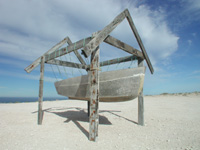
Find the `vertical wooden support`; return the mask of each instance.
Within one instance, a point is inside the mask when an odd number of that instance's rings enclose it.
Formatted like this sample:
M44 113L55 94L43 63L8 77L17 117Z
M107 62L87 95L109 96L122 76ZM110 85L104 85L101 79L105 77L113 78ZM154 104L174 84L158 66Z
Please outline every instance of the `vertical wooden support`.
M91 94L90 97L90 109L89 126L89 140L92 141L97 141L98 134L99 116L99 107L98 109L99 103L99 72L98 74L99 68L99 47L98 47L92 52L91 56L91 60L90 75L90 85L91 83L90 90Z
M42 104L43 102L43 86L44 72L44 63L45 59L43 55L41 58L40 67L40 76L39 89L39 93L38 108L38 125L41 125L42 124L43 116Z
M90 101L88 101L87 104L88 114L88 118L90 115Z
M143 92L143 88L139 94L138 99L138 125L144 126L144 103ZM142 59L138 59L138 67L143 67L144 65L144 60Z

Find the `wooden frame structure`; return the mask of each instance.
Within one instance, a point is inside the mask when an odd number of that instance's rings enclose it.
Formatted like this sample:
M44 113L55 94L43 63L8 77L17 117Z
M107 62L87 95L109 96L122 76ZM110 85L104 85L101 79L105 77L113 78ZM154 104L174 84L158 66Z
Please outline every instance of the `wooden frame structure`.
M72 43L69 37L64 38L64 39L49 50L27 67L25 71L29 73L35 68L39 65L41 66L40 71L40 81L39 94L38 117L38 124L42 124L43 113L42 109L43 93L43 85L44 67L44 63L76 68L85 69L88 73L90 77L90 84L91 82L90 91L91 95L88 103L89 121L89 140L96 141L98 136L98 131L99 117L98 113L99 99L99 67L114 64L121 62L131 61L133 58L138 60L138 67L144 66L144 61L145 59L151 73L153 74L154 70L147 54L144 46L135 26L128 10L126 9L118 15L112 22L100 31L96 32L90 37L80 40L74 43ZM140 51L125 43L109 35L125 18L126 18L138 43L141 50ZM114 59L102 62L99 62L99 45L104 42L122 50L132 55L131 56ZM143 96L143 92L140 92L138 98L138 124L144 126L144 111ZM81 64L72 62L62 61L55 58L57 58L72 52L74 52ZM91 56L91 61L90 65L86 65L86 64L82 57L76 50L82 49L82 54L86 57ZM60 48L66 42L68 43L68 47Z

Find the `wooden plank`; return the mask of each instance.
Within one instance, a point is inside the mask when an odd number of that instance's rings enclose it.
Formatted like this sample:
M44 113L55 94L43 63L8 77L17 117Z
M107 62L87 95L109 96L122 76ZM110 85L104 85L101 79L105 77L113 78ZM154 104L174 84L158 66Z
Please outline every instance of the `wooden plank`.
M88 113L88 118L90 115L90 101L87 101L87 105Z
M49 55L47 54L51 53L59 48L63 45L68 41L68 37L65 38L60 42L54 46L45 53L41 56ZM40 57L37 59L31 64L27 67L25 69L26 72L29 73L39 65L41 60L41 57Z
M133 61L137 59L138 59L138 57L131 55L133 56L129 56L117 58L114 59L101 62L100 63L100 67L114 64L125 62L129 61ZM88 65L88 69L90 66L91 65Z
M138 99L138 125L144 126L144 103L143 92L143 88L139 94ZM138 62L138 67L143 67L144 65L144 61L141 59L139 59Z
M91 41L92 37L88 37L88 38L83 39L76 42L64 48L62 48L58 50L53 52L48 55L45 56L45 62L56 58L69 53L77 50L84 47L85 45Z
M99 68L99 48L98 46L96 50L92 52L91 59L91 65L89 73L90 85L91 83L90 90L90 107L89 128L89 140L92 141L97 141L98 134L99 116L99 107L98 109L99 103L99 76L98 72Z
M127 9L125 10L118 15L112 22L99 32L97 34L84 48L83 51L85 56L88 57L100 44L100 43L104 41L105 39L117 26L118 25L123 21L126 16L125 17L125 13L127 10Z
M73 51L75 55L76 55L78 59L81 63L81 64L86 65L85 61L83 59L79 53L77 52L79 51ZM70 46L71 45L73 44L71 40L70 39L69 37L67 42Z
M88 66L76 63L66 61L56 60L58 59L54 59L46 62L47 64L51 64L56 65L69 67L83 69L88 69Z
M140 51L125 43L109 35L104 41L106 43L118 48L123 50L127 52L143 59L144 59L143 53Z
M154 70L150 60L144 46L142 41L134 24L130 14L128 10L124 13L126 13L126 17L133 32L140 47L143 53L144 57L151 72L153 75Z
M43 87L44 73L44 58L42 55L40 65L41 65L40 70L40 77L39 88L39 92L38 107L38 125L41 125L42 124L43 116L42 104L43 102Z

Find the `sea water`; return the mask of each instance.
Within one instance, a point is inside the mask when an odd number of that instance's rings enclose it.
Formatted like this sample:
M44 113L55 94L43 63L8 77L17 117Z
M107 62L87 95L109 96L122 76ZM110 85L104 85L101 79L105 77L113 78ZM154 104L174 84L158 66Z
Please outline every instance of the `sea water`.
M38 101L38 97L0 97L0 103L15 103L30 102L36 102ZM45 97L44 96L43 101L50 101L61 100L65 100L69 98L65 97Z

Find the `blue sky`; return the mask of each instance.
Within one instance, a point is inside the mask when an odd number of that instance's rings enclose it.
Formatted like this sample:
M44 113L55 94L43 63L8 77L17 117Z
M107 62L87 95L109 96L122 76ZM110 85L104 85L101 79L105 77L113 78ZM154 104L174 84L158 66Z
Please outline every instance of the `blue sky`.
M95 0L91 1L87 0L62 0L58 1L54 0L42 0L38 1L26 0L20 0L16 1L8 0L0 0L0 96L15 97L24 96L28 97L33 96L38 96L39 84L39 66L28 75L23 69L57 43L67 36L74 42L86 37L91 36L92 33L102 29L108 24L122 11L126 8L128 8L146 49L154 68L155 72L152 76L147 68L144 86L144 94L158 94L166 92L170 93L200 91L200 32L200 0L189 1L183 0L167 0L163 1L157 0L142 0L138 1L134 0ZM139 49L135 39L126 20L125 20L110 34L115 37ZM45 65L45 73L44 96L58 96L54 87L55 78L50 65ZM111 47L103 43L100 47L101 61L128 55L122 51ZM61 67L59 68L62 73L62 77L59 73L57 66L52 66L58 80L64 78L85 74L85 72L76 69L66 68L68 74L65 74L65 70ZM125 66L136 65L136 61L132 64L126 63L103 68L103 71L122 68ZM61 59L68 59L78 63L76 58L72 55Z

